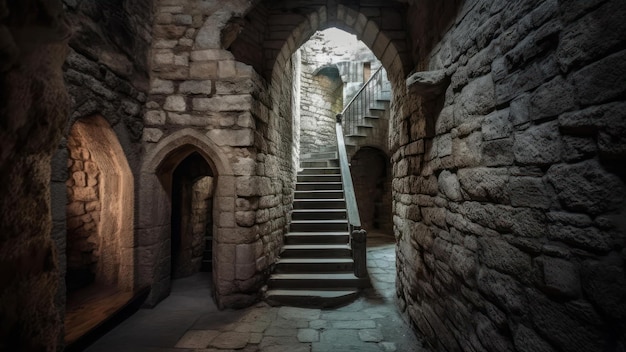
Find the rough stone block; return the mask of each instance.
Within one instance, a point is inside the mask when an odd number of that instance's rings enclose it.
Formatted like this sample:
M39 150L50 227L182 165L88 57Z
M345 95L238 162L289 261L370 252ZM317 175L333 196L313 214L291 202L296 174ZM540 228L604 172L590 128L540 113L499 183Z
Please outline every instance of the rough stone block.
M213 61L226 60L230 60L234 58L233 54L229 51L220 49L209 49L205 50L195 50L191 52L190 57L192 61Z
M574 94L574 87L572 86L560 76L559 76L537 88L532 94L530 100L529 113L532 120L555 116L567 111L573 110L576 106Z
M487 141L507 137L512 134L513 128L509 114L509 110L508 109L502 110L495 111L491 113L484 118L481 130L483 137L483 139Z
M546 209L550 207L550 197L547 189L548 187L541 178L525 177L511 177L509 181L511 205L516 206L534 207Z
M475 132L464 138L454 138L453 141L452 153L454 160L454 164L458 167L469 167L479 165L482 157L481 153L482 149L482 134L479 132Z
M528 129L515 135L514 151L515 159L518 163L526 165L541 165L552 164L560 161L561 155L561 140L557 122L549 122L543 124L529 127Z
M496 140L484 142L482 145L482 160L485 166L504 166L513 165L514 159L513 149L514 139L512 138L505 138Z
M610 173L604 169L604 167L595 160L590 160L575 164L562 164L553 166L549 169L547 174L550 182L553 186L561 203L564 208L572 211L592 214L596 215L605 212L617 209L620 207L626 194L625 186L615 174Z
M517 278L525 278L529 276L532 268L531 261L531 257L517 248L511 245L506 241L496 238L489 237L479 238L480 249L478 252L480 261L489 267L504 273L509 274Z
M194 110L199 111L245 111L251 109L252 105L252 97L249 95L235 95L231 96L218 96L210 98L194 98L192 102Z
M174 53L168 50L163 50L158 52L154 53L153 59L153 63L157 66L173 65L174 61Z
M150 92L153 94L169 94L174 93L174 86L172 81L155 78L156 79L153 79L151 83Z
M491 111L495 107L494 90L494 84L491 75L485 75L485 76L475 79L468 83L463 89L457 98L457 102L455 112L454 111L455 123L458 125L464 122L467 117L473 115L483 115Z
M227 78L234 77L238 74L237 73L234 60L222 60L218 62L218 76L221 78Z
M218 67L216 62L191 62L189 70L189 77L193 79L200 79L198 80L207 79L212 79L217 77Z
M246 147L253 145L254 141L254 134L252 130L248 129L229 130L225 129L213 129L207 132L207 136L215 143L220 146Z
M626 308L623 303L626 296L626 276L625 276L623 260L616 256L612 256L601 261L591 260L587 260L582 263L581 268L582 286L586 296L602 313L618 321L623 321L626 317Z
M185 97L181 95L173 95L167 97L163 108L167 111L181 112L185 111L187 107L186 104Z
M456 175L451 173L447 170L445 170L440 173L438 181L439 188L441 192L445 194L447 198L453 201L458 201L462 200L460 184Z
M581 287L579 271L576 264L564 259L549 257L540 257L538 260L543 270L543 281L544 289L550 294L567 298L575 298L579 296L581 291Z
M155 143L159 141L162 137L163 136L163 132L159 129L155 128L144 128L143 133L143 138L142 136L143 141L148 142Z
M584 307L585 303L580 302L581 307L580 310L589 312L590 314L583 313L585 317L577 317L574 311L568 310L566 305L553 301L539 293L528 289L529 301L534 302L528 306L533 318L533 324L541 335L552 344L559 346L564 350L574 352L600 352L604 350L603 346L597 341L603 341L603 335L602 326L597 315L590 306Z
M590 65L570 75L571 82L574 87L577 94L578 101L584 105L599 104L619 97L623 97L626 92L626 84L616 84L616 82L622 82L621 78L626 75L626 50L622 50Z
M490 269L481 268L478 273L477 279L478 285L478 289L498 307L507 313L524 313L527 309L527 301L523 290L518 281L509 276Z
M612 48L621 43L626 32L626 7L618 0L610 1L588 13L562 30L557 51L560 66L565 73L574 68L579 67L607 54ZM582 10L588 10L587 6L597 6L598 1L581 1L577 0L559 4L564 17L568 17L572 14Z
M458 177L463 193L468 199L482 201L492 201L501 202L507 204L509 201L508 187L509 173L507 169L485 168L467 168L458 171Z
M557 240L574 246L593 251L600 252L608 252L611 247L611 237L609 233L600 231L596 228L590 227L581 228L573 226L558 224L548 226L549 231L548 238L552 240Z
M181 83L179 87L179 93L186 94L204 94L208 95L211 94L212 86L211 80L199 80L197 81L186 81Z

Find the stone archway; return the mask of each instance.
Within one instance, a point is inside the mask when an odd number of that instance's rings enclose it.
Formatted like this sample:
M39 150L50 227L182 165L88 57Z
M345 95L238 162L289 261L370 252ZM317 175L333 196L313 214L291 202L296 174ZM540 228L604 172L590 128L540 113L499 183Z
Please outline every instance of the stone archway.
M219 306L222 295L230 293L223 290L225 283L233 280L228 274L234 270L235 263L233 257L221 252L221 244L227 241L227 236L235 233L234 215L235 211L235 178L229 162L219 148L210 138L195 130L183 129L163 138L145 157L141 172L142 188L139 195L139 206L138 265L140 269L139 282L144 285L150 285L152 289L146 303L153 306L169 294L171 282L171 248L172 209L171 200L174 172L177 166L192 154L199 156L205 161L212 171L214 186L212 213L213 255L212 268L215 296Z

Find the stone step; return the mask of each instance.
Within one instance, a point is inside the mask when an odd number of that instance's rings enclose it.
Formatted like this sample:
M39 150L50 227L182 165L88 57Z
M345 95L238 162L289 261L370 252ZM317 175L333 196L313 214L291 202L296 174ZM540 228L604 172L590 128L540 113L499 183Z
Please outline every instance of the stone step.
M346 209L297 209L292 211L291 218L293 220L324 220L345 219L347 218Z
M290 227L290 231L295 232L326 232L343 231L347 231L348 227L348 222L344 219L339 220L295 220L291 222Z
M338 159L336 148L332 151L327 151L311 153L303 154L302 153L300 161L306 161L309 159Z
M338 167L324 167L320 168L303 168L300 172L299 170L298 175L306 175L327 174L340 174L340 168Z
M281 258L276 263L275 273L353 273L354 269L354 261L350 258Z
M350 246L347 244L303 244L299 245L284 245L280 257L283 258L351 258L352 254Z
M285 235L285 245L296 245L319 244L338 244L347 245L349 241L349 233L342 231L335 232L290 232Z
M334 167L339 166L339 162L338 159L309 159L305 160L301 160L299 165L303 168L327 167Z
M315 190L342 190L342 182L298 182L296 185L296 191Z
M344 288L349 289L364 288L368 286L368 280L358 278L352 273L278 273L270 276L268 283L268 289L340 289Z
M294 209L345 209L345 199L294 199L293 206Z
M279 306L283 305L307 308L330 308L346 304L354 300L359 294L358 290L292 290L276 289L274 290L268 290L265 295L265 299L267 303L273 306Z
M294 198L297 199L343 199L344 195L343 190L312 190L302 191L296 190L294 193Z
M341 182L341 175L337 174L304 174L302 175L298 175L297 178L297 182Z

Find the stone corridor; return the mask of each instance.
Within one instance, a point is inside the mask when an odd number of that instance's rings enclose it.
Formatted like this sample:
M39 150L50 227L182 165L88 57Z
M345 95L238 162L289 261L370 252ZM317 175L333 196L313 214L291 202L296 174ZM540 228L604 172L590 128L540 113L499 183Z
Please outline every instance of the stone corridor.
M370 234L368 249L368 268L373 287L364 291L360 298L346 306L335 309L326 310L289 307L271 307L262 302L243 310L218 310L210 297L210 277L203 273L175 281L171 295L153 309L142 309L92 345L85 351L92 352L116 351L121 352L189 352L193 351L214 352L237 351L250 352L341 352L345 351L374 352L413 352L428 351L422 344L397 311L395 300L395 240L388 235Z

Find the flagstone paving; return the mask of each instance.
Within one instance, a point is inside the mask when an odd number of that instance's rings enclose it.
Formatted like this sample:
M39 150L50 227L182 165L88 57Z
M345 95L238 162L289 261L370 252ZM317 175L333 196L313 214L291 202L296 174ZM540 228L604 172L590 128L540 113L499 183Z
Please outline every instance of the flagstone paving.
M291 307L271 307L262 302L246 309L219 311L207 295L210 289L208 285L200 283L197 277L177 281L170 296L153 309L141 310L95 343L87 351L96 352L100 351L195 352L345 352L349 351L368 352L413 352L428 351L399 314L395 305L395 248L392 237L372 236L368 245L368 266L372 287L364 290L360 298L348 305L335 309L310 309ZM208 277L200 275L201 280Z

